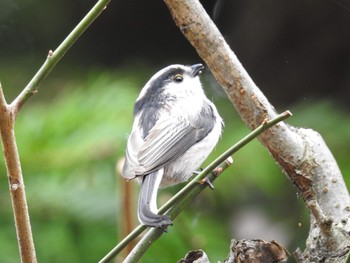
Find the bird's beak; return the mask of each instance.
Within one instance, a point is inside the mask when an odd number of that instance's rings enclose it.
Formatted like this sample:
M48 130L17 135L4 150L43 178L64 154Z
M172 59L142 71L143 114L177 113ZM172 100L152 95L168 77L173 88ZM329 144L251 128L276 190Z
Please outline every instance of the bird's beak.
M191 66L192 72L192 77L195 77L199 75L199 73L200 75L204 67L202 64L195 64Z

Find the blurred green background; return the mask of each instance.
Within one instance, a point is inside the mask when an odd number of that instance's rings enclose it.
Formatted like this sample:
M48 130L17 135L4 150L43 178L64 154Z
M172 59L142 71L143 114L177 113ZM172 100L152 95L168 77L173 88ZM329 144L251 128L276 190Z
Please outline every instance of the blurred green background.
M39 262L97 262L121 239L123 218L122 199L123 181L116 172L116 162L123 157L127 135L131 128L133 104L142 86L159 69L170 63L195 63L200 60L175 26L161 0L158 4L135 1L116 2L109 6L105 12L77 43L42 84L39 93L26 103L16 122L16 133L26 188L35 244ZM289 28L292 12L315 9L314 14L306 24L305 35L316 28L312 25L323 18L320 14L338 18L341 25L350 21L348 12L336 5L318 4L314 6L296 1L288 16L284 13L284 32L277 25L282 16L270 17L270 13L282 12L286 8L271 0L262 6L253 1L238 1L224 9L219 15L213 11L221 5L228 5L228 1L203 1L208 11L215 18L229 42L237 35L237 24L242 26L240 33L245 30L256 36L256 43L250 39L248 33L237 42L230 43L249 71L279 111L291 110L294 115L287 122L297 126L315 129L321 133L336 158L349 188L350 123L349 108L349 60L342 47L349 38L338 30L338 45L315 46L319 33L311 39L301 37L297 44L286 41L286 32L300 32L299 27ZM215 183L215 191L205 190L176 221L167 234L157 241L143 258L142 262L175 262L192 249L203 248L212 262L226 259L231 239L259 238L281 242L291 251L304 247L308 229L308 214L298 193L263 147L255 140L234 156L234 163ZM0 0L2 7L0 11L0 78L7 100L11 101L26 84L41 65L49 49L54 49L89 9L95 1L64 1L59 4L47 1L12 1ZM209 72L205 71L202 77L208 96L213 100L225 122L223 137L207 163L249 132ZM0 170L0 262L19 262L18 250L5 168L2 160ZM241 19L232 24L226 12L228 7L242 11ZM159 198L161 204L183 186L161 190ZM261 47L266 38L271 39L265 50L258 51L247 43ZM131 181L133 204L137 200L138 186ZM264 22L266 28L263 33L248 29ZM306 45L315 52L314 57L302 57ZM334 42L335 36L323 35L325 43ZM329 60L321 59L323 55L334 59L330 67ZM263 14L247 21L254 13ZM157 15L148 16L152 9ZM319 32L326 27L319 25ZM269 7L274 3L276 10ZM278 49L270 50L276 44Z

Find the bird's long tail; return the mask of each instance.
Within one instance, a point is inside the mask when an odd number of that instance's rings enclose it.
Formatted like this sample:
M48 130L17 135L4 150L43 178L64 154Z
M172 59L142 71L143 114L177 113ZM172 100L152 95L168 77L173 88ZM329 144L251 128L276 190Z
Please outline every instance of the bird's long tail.
M144 176L141 184L141 188L139 196L138 207L138 215L140 222L147 226L156 227L161 227L163 228L173 224L170 218L166 215L157 215L157 194L158 190L163 174L163 169L162 169L145 176Z

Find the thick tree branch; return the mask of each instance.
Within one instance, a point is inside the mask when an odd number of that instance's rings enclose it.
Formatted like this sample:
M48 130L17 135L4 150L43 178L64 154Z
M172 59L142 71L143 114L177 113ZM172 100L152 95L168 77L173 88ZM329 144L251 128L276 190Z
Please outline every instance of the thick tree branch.
M350 243L350 201L349 194L338 166L331 153L318 133L309 129L297 128L281 123L260 136L259 139L271 154L291 181L298 189L310 211L311 221L309 236L304 254L306 262L326 260L326 262L343 262L348 254ZM258 126L265 118L270 119L276 116L276 111L256 85L245 70L201 5L198 0L165 0L176 24L208 66L217 80L222 86L244 122L252 129Z

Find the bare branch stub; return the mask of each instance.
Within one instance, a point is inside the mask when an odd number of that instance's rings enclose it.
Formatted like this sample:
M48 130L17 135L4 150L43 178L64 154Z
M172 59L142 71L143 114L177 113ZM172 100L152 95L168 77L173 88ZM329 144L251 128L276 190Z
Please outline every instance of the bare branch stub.
M231 241L230 253L228 258L223 262L228 263L244 263L267 262L284 262L287 260L289 253L284 246L275 241L268 242L260 239L248 240L243 239L238 241L234 240Z

